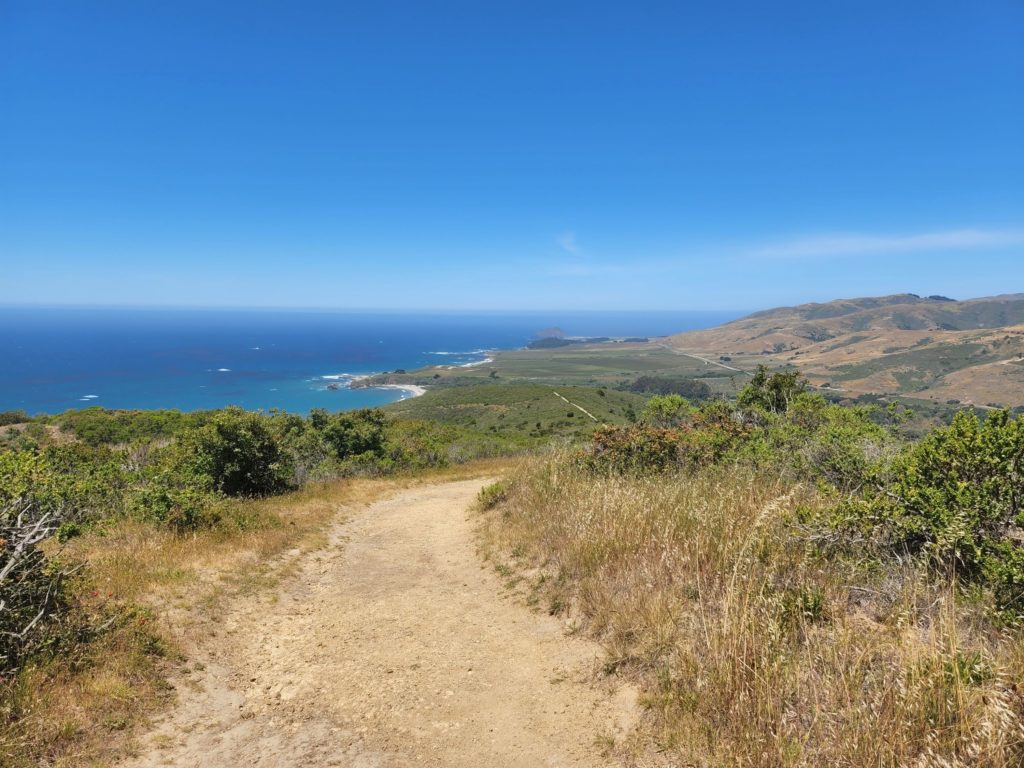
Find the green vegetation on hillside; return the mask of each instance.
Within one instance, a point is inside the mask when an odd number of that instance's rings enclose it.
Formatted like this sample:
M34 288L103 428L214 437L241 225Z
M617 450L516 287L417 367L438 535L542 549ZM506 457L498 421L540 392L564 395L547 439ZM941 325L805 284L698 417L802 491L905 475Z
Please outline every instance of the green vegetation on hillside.
M630 393L599 388L569 386L561 387L535 384L495 383L455 387L438 388L421 397L408 399L386 407L385 411L400 418L432 421L492 436L514 447L536 446L553 438L574 439L587 436L599 425L631 423L644 405L647 398Z
M964 343L956 345L950 345L895 352L876 359L834 367L833 378L839 382L862 379L876 373L892 370L903 392L916 392L926 389L947 374L996 359L991 351L981 344Z
M529 383L556 386L601 386L609 388L625 387L644 376L677 380L698 379L709 386L713 394L732 396L744 382L744 374L712 362L685 355L657 343L606 342L593 344L574 344L560 348L513 350L493 353L491 362L471 367L434 366L401 374L386 374L364 380L361 384L368 386L381 383L402 384L416 384L433 388L498 382Z

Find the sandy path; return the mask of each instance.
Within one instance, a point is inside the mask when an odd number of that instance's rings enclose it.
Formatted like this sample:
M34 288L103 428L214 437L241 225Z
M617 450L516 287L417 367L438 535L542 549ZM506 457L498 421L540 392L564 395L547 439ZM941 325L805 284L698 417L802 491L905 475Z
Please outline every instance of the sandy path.
M507 596L493 571L477 555L467 511L483 482L473 479L413 488L358 512L350 522L335 526L328 547L308 557L297 575L272 595L240 601L228 614L192 684L181 681L179 704L143 743L139 754L128 766L418 766L604 766L595 742L628 729L636 707L633 691L602 689L589 684L599 649L586 641L566 637L560 621L532 612Z

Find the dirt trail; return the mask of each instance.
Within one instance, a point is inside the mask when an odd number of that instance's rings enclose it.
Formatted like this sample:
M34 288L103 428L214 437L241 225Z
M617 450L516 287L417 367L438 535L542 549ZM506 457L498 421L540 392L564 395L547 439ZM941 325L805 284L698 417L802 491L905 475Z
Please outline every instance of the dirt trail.
M468 510L483 481L469 480L418 487L373 504L333 529L328 547L305 558L300 573L271 595L243 600L229 611L217 636L205 651L205 668L179 684L179 704L143 742L138 756L123 765L135 768L154 766L352 766L361 768L411 766L524 767L605 765L595 742L628 731L636 710L635 691L604 689L590 684L599 649L588 642L567 637L560 621L533 612L509 598L490 567L483 565L476 551Z

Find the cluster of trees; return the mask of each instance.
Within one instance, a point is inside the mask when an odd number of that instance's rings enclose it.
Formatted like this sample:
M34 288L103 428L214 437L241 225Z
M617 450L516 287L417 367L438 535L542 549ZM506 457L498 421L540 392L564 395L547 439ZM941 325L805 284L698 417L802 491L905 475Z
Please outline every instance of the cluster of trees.
M627 391L645 394L668 395L675 394L693 401L708 400L712 395L711 389L707 383L694 379L660 377L646 375L640 377L625 387Z
M763 366L733 402L713 401L697 406L676 394L652 397L636 425L599 429L579 460L592 471L624 473L686 472L727 463L747 463L770 468L797 481L814 483L833 501L826 516L814 522L832 532L826 539L848 547L854 542L878 555L921 556L937 569L992 592L996 609L1012 621L1024 615L1024 417L995 410L983 420L973 411L960 411L949 425L936 428L916 442L908 441L896 427L908 414L892 405L881 420L875 407L834 405L807 390L806 382L796 372L769 373Z

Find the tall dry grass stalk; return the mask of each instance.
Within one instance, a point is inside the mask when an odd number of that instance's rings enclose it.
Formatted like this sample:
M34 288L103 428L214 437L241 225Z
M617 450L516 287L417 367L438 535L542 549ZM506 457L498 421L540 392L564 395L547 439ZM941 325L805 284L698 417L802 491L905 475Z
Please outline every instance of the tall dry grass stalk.
M666 753L682 764L756 766L1019 766L1024 764L1024 703L1018 683L1024 673L1024 646L1016 635L990 627L981 611L959 603L956 592L915 566L825 557L794 526L794 510L822 504L812 489L789 485L775 477L742 468L720 469L692 477L599 477L562 460L532 463L516 473L503 499L483 519L488 552L533 575L534 594L556 612L563 612L607 648L607 670L639 676L645 689L648 729L623 749L644 765L644 754Z

